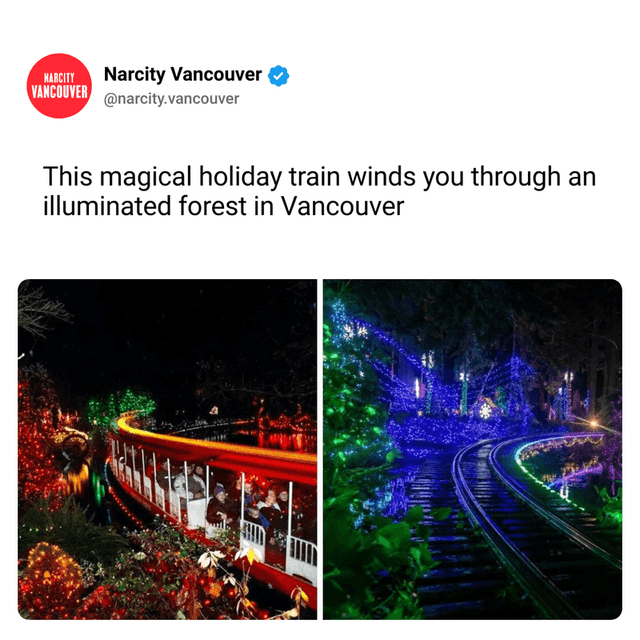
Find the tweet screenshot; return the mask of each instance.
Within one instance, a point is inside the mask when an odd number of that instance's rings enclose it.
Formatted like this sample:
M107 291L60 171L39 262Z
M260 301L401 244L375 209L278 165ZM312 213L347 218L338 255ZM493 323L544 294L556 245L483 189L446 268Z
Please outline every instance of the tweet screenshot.
M2 172L4 197L2 295L5 325L2 411L9 435L4 474L8 508L3 607L12 628L28 637L48 631L33 621L56 620L107 638L118 619L132 633L131 621L202 621L204 633L238 633L236 620L283 621L284 637L298 637L297 622L387 636L377 619L412 625L413 632L486 633L500 628L534 639L544 629L596 638L607 632L627 637L635 617L631 579L638 556L629 533L638 514L622 508L622 478L638 490L636 471L622 468L623 379L633 391L634 329L622 330L637 314L639 9L636 2L467 0L279 2L46 2L38 0L5 8Z

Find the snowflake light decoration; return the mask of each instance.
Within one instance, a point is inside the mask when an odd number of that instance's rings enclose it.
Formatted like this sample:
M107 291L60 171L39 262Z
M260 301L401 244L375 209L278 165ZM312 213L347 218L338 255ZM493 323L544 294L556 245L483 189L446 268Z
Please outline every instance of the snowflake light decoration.
M480 407L479 413L482 418L486 420L487 419L491 416L491 408L489 404L488 403L484 403L481 408Z
M356 336L365 338L368 337L368 330L365 326L357 324L353 325L354 324L345 323L343 329L343 336L345 340L350 340Z

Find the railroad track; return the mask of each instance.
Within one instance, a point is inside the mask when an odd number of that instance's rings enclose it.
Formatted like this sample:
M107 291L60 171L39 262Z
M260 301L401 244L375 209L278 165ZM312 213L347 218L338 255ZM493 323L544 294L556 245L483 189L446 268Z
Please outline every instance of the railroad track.
M537 617L537 613L530 600L523 599L507 572L502 568L477 529L473 529L460 505L451 473L453 453L441 452L430 456L417 473L408 496L408 506L421 505L425 513L424 523L430 527L429 547L433 559L439 563L417 582L416 588L425 619L529 619ZM435 519L436 509L449 508L451 513L443 519Z
M486 441L466 447L453 456L444 454L432 458L417 474L409 498L410 506L421 503L427 513L425 520L432 530L429 542L433 558L441 563L420 580L417 588L426 618L509 618L612 619L619 615L621 608L621 554L610 532L599 525L591 515L574 510L559 498L557 506L525 489L512 479L500 461L501 455L511 453L517 441L506 441ZM451 507L451 514L441 521L433 518L433 507Z
M570 504L557 493L548 490L545 484L533 485L529 483L520 483L510 475L509 467L513 465L523 439L519 438L499 443L493 447L489 455L489 463L494 474L517 499L526 504L560 532L602 559L612 567L620 571L622 570L622 538L616 530L599 522L596 517ZM565 440L569 438L579 439L593 434L573 434L569 436L555 437L544 440ZM505 465L505 461L512 463Z

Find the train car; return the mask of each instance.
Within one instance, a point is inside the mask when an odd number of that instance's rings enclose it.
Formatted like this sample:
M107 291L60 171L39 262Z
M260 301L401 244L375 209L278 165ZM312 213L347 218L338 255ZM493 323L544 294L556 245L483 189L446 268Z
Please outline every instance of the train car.
M135 411L121 416L109 434L110 465L115 476L124 490L147 510L164 518L191 538L212 546L235 533L241 550L251 546L263 560L252 565L250 575L288 595L298 586L309 596L309 606L317 610L317 456L312 454L275 450L221 442L213 442L144 431L134 426Z

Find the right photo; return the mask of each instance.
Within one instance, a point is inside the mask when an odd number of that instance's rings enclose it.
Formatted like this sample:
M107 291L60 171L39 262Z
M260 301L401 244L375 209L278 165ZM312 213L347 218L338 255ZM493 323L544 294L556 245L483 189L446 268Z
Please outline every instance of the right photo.
M323 315L323 619L494 619L616 619L622 611L622 288L615 280L325 280Z

